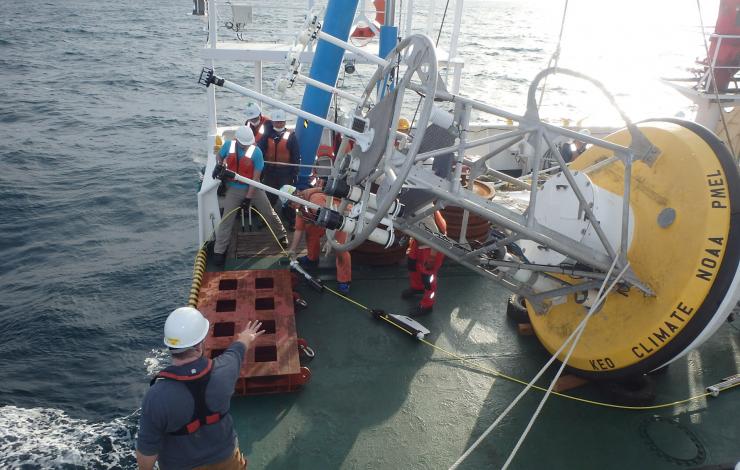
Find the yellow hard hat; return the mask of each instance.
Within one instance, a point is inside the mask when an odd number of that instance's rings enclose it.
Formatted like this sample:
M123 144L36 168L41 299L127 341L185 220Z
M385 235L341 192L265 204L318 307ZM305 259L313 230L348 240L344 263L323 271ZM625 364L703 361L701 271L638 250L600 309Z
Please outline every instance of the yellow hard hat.
M403 117L399 119L398 124L398 131L406 133L409 131L411 125L408 119L407 119Z

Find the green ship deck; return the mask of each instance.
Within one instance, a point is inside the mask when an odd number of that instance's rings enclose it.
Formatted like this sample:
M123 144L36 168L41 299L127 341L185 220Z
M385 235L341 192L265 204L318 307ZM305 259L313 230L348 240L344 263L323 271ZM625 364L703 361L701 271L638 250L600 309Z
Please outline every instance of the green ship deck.
M523 389L523 385L483 371L405 335L330 292L318 293L303 285L299 288L310 306L296 315L298 333L317 351L309 365L313 376L302 392L234 398L231 410L242 447L253 469L448 469ZM740 459L740 386L714 397L705 397L665 408L645 410L614 409L555 396L551 396L510 467L514 469L630 469L733 468ZM528 382L549 357L534 336L521 336L505 314L507 291L449 262L440 274L437 304L432 315L419 320L432 331L427 340L434 345L484 367ZM727 324L702 347L670 365L666 372L655 376L657 404L670 403L703 394L706 387L738 372L740 361L740 336L736 325ZM461 465L463 469L500 468L518 440L544 392L532 390ZM413 305L398 296L408 283L404 266L377 268L353 266L352 298L370 307L403 314ZM284 268L277 255L227 260L226 270ZM608 400L601 388L592 383L565 393L600 402ZM321 277L333 289L333 263L322 260ZM554 366L537 385L547 387L556 370Z

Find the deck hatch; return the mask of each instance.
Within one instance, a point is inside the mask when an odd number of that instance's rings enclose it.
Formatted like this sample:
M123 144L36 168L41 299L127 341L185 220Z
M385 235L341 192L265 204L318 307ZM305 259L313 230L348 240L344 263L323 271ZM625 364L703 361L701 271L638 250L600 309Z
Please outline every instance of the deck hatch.
M236 310L236 299L223 299L217 301L216 306L216 312L230 312Z
M237 289L238 283L236 279L222 279L219 283L219 290L223 291L226 290L235 290Z

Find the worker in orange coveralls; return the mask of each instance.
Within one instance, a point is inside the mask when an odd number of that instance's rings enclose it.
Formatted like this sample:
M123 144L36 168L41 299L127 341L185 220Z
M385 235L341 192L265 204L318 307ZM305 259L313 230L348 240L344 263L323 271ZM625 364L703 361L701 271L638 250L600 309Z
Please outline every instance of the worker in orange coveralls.
M294 236L288 251L290 253L294 253L305 231L306 236L307 256L298 258L298 262L305 268L314 268L318 267L321 245L321 239L327 230L310 221L316 217L316 212L301 205L295 224ZM345 295L350 292L351 279L352 275L351 268L351 257L349 251L337 251L335 255L336 263L338 290ZM296 196L323 207L327 202L327 195L322 192L324 182L322 177L316 186L300 192ZM336 240L340 243L346 243L346 233L337 231ZM336 198L334 203L338 204Z
M437 275L444 259L444 255L428 246L420 245L416 240L412 238L409 245L408 256L408 264L410 288L404 290L400 296L404 299L409 299L421 297L420 303L409 312L409 316L416 317L430 314L433 310L437 285ZM423 220L422 224L433 233L446 234L446 222L439 210Z

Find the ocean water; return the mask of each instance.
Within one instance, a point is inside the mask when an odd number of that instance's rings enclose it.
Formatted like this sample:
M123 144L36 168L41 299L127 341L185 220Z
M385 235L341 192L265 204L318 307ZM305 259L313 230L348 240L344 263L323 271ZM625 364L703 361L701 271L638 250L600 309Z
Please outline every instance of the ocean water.
M205 93L196 83L202 64L198 53L206 38L201 20L191 16L189 1L102 2L91 0L55 0L32 2L3 2L0 23L0 316L0 468L134 468L133 443L139 403L148 386L148 377L167 359L161 347L161 331L167 312L186 301L197 237L196 199L197 174L205 154ZM690 111L689 103L656 83L655 77L681 75L703 53L695 1L640 2L640 15L622 1L626 13L616 10L614 2L572 1L559 64L588 72L610 85L634 119ZM463 93L515 112L523 111L527 82L548 63L557 43L562 3L545 1L468 0L460 48L465 60ZM587 91L555 79L549 85L542 113L553 119L568 118L596 124L619 124ZM220 93L219 119L236 125L244 99ZM251 84L253 70L228 63L219 70L239 83ZM281 28L274 15L256 16L267 40ZM713 26L717 1L703 2L705 23ZM265 78L274 79L281 67L265 66ZM424 2L418 1L420 30L424 27ZM360 76L347 77L349 86L361 86ZM449 17L440 44L449 38ZM289 97L297 103L300 93L295 89ZM439 15L445 2L437 1Z

